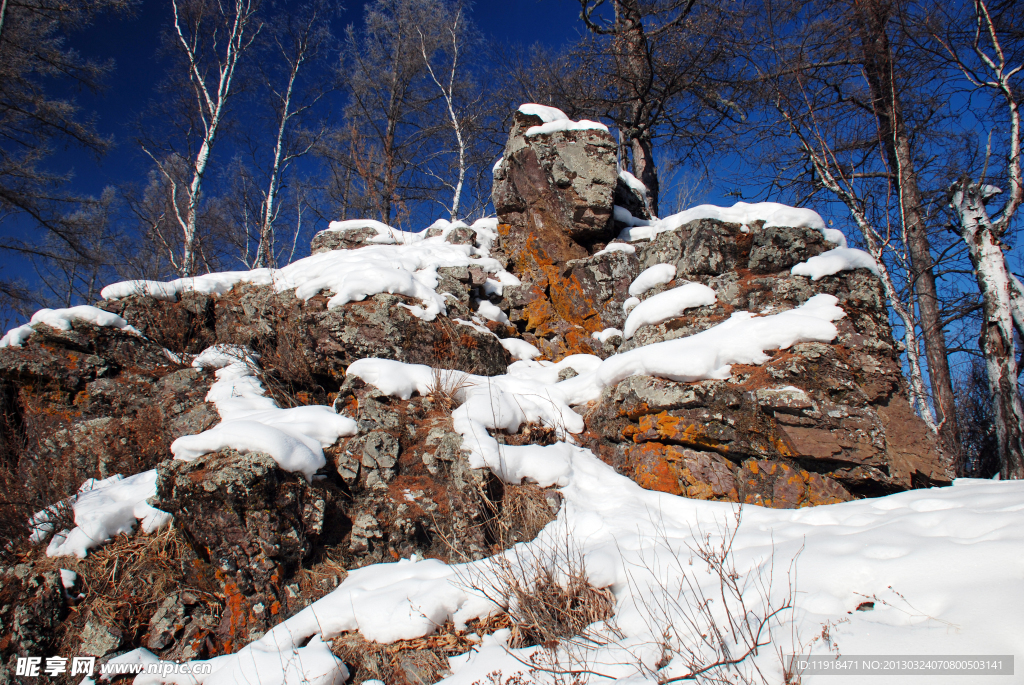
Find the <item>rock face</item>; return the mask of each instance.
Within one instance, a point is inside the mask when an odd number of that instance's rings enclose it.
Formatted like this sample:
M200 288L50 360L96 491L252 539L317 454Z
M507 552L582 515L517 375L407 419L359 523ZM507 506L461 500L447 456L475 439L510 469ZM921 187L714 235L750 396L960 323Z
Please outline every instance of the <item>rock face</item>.
M39 573L28 564L20 564L11 569L0 568L0 624L2 632L0 639L0 655L5 666L0 676L0 683L16 683L15 675L17 657L34 656L53 653L58 629L67 612L59 573L52 570Z
M37 488L58 497L74 492L84 480L145 471L167 458L170 443L178 437L205 430L220 420L215 410L204 401L211 381L200 371L174 364L155 343L114 329L77 325L70 331L58 331L43 325L23 348L5 348L0 355L0 394L4 399L6 419L0 425L4 444L17 447L20 472L30 491Z
M688 496L789 507L833 502L926 484L950 482L951 474L931 435L910 409L879 282L868 270L842 272L815 282L789 273L793 266L836 246L812 228L731 224L704 218L633 244L634 251L598 251L613 235L608 209L614 203L644 218L643 199L615 172L613 140L601 131L566 131L527 137L524 132L540 120L517 112L502 162L496 167L493 195L504 249L523 284L496 301L523 337L553 359L580 352L603 356L698 333L726 320L736 311L775 313L799 306L818 293L835 294L847 316L837 323L841 335L831 344L802 344L777 353L762 367L734 368L730 380L682 384L646 377L632 377L611 388L586 414L585 444L607 462L646 487ZM629 286L641 271L658 264L672 264L677 278L640 296L643 300L689 281L703 283L715 290L718 302L640 329L628 341L613 335L603 344L590 335L606 328L624 328Z
M540 118L517 111L501 163L495 168L492 201L498 214L502 249L510 256L516 274L525 284L506 295L511 321L527 334L526 338L552 357L574 352L598 352L589 335L609 326L592 295L575 274L564 272L568 262L585 258L614 236L613 199L619 182L615 163L616 145L609 132L598 130L566 131L526 136L528 128L542 123Z

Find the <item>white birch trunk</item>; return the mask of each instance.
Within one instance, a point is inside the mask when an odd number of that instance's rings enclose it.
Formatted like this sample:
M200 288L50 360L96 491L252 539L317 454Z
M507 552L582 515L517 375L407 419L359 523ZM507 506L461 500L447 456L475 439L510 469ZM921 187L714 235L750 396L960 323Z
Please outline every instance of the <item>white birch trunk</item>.
M1013 278L1006 267L1002 246L985 206L986 202L999 191L991 186L974 184L962 180L953 189L951 206L960 219L961 234L968 248L983 301L983 320L980 343L985 358L990 392L992 396L1002 479L1024 479L1024 409L1017 386L1017 359L1014 338L1014 308L1011 295Z
M192 165L191 179L187 189L185 216L181 215L175 202L177 218L183 232L183 248L179 271L182 276L193 276L197 270L197 228L202 192L203 180L209 163L210 155L218 135L226 103L231 95L235 70L242 54L253 39L247 32L255 11L253 0L235 0L234 11L225 45L223 61L219 64L216 89L211 95L199 65L195 42L199 40L198 36L189 37L180 20L178 0L172 0L176 32L189 63L190 78L195 88L203 126L203 138Z

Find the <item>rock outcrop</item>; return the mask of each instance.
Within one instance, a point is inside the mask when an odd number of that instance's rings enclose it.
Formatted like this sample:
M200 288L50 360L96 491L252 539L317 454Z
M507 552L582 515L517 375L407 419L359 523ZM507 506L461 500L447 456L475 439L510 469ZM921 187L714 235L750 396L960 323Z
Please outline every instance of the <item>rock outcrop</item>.
M599 295L566 266L573 261L586 258L614 237L613 201L617 194L631 198L631 192L617 176L615 142L607 131L596 129L560 131L527 136L529 128L543 123L539 117L517 111L501 162L495 167L492 200L498 215L502 248L514 266L513 271L525 282L522 287L511 289L505 297L511 322L525 333L524 337L552 358L578 352L600 353L600 345L594 345L591 334L613 325L615 318L600 307Z
M61 639L105 657L143 645L165 659L205 658L236 650L335 587L352 568L416 556L450 560L478 559L532 538L557 514L562 499L556 490L500 481L485 469L471 469L451 415L459 392L446 385L444 372L493 376L506 373L516 351L535 345L543 363L582 353L604 358L704 332L734 316L761 316L796 309L818 294L832 295L844 313L830 342L801 342L693 383L635 374L607 387L597 400L573 407L585 420L576 442L645 488L692 498L790 508L830 503L949 482L951 475L933 437L911 409L878 278L866 269L840 271L815 281L790 273L793 266L835 247L827 231L811 226L728 223L707 217L674 224L649 217L635 180L617 170L614 139L597 128L528 134L541 118L519 112L494 180L493 200L499 219L497 230L440 222L426 233L444 247L499 261L513 274L486 272L476 263L436 268L436 293L443 293L447 314L417 317L419 301L392 288L331 308L326 290L303 300L294 291L244 283L212 293L182 292L170 300L135 294L98 303L138 331L77 323L62 331L40 322L20 347L0 348L0 434L5 456L46 504L72 495L85 480L156 469L157 492L148 503L173 515L176 542L166 555L202 582L135 605L102 624L88 594L71 597L48 559L0 569L0 654L5 659L51 647L55 627L79 620ZM178 437L200 433L221 421L216 405L206 400L216 374L190 365L192 357L218 343L249 348L259 360L258 380L279 408L326 404L355 422L359 431L322 447L326 465L310 480L284 470L269 452L220 449L187 462L170 460L170 444ZM370 357L427 365L437 373L431 386L392 397L346 371L354 361ZM624 331L631 307L690 282L713 289L715 300ZM359 249L409 239L385 234L376 222L349 222L315 236L312 253ZM552 444L559 439L553 427L528 424L494 436L501 445ZM402 654L395 683L441 672L414 654ZM651 266L675 277L645 290L630 287ZM616 240L624 226L650 227L650 239ZM339 639L345 650L363 644L351 635ZM576 376L575 368L562 368L559 381ZM85 574L98 572L86 561L75 567Z
M689 496L789 507L826 503L924 485L947 483L952 476L931 435L910 408L879 282L868 270L843 271L815 282L789 273L793 266L835 247L818 228L732 224L701 217L619 250L602 250L622 224L612 221L612 198L642 213L643 201L615 171L613 140L601 130L560 131L528 137L524 132L540 118L516 113L504 157L496 169L493 196L504 248L522 285L497 302L523 337L553 359L580 352L605 356L705 331L740 311L775 313L795 308L821 292L836 296L847 317L838 322L840 336L830 344L806 343L778 352L763 366L734 369L730 380L682 384L646 377L631 377L612 388L588 412L584 444L612 465L646 487ZM630 284L643 270L661 263L675 267L675 278L640 295L644 300L688 282L702 283L716 291L717 302L639 329L628 341L613 333L600 342L592 335L607 328L623 329Z

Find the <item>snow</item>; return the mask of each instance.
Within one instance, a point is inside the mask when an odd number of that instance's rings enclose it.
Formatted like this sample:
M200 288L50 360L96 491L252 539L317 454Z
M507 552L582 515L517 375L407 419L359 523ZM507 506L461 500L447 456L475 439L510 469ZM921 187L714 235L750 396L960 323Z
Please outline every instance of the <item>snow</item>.
M74 571L61 568L60 571L61 582L64 589L69 590L73 589L78 579L78 574Z
M543 123L551 123L556 121L569 119L560 109L535 103L528 103L520 105L518 111L524 114L539 117Z
M841 247L846 247L846 241L841 231L828 228L822 218L814 211L771 202L753 203L739 202L730 207L721 207L713 205L700 205L656 221L644 221L628 216L632 221L620 219L617 211L615 218L629 225L619 235L620 240L629 241L652 239L658 234L676 229L692 221L703 219L711 219L723 222L738 224L745 227L757 221L764 221L763 227L805 227L819 230L826 240L836 243Z
M471 226L477 233L480 246L453 245L445 241L444 234L427 238L425 231L417 233L404 232L373 221L334 222L328 230L351 230L355 227L369 227L377 230L376 244L350 250L333 250L306 257L279 269L263 269L214 273L162 283L150 281L129 281L112 284L100 291L103 299L117 299L142 293L173 301L182 292L192 291L222 295L241 283L272 286L277 293L293 289L296 297L305 301L325 290L335 293L328 301L328 308L334 308L380 293L401 294L420 300L423 306L406 306L411 313L427 321L447 312L443 295L436 292L438 281L437 269L444 267L476 267L495 276L500 283L507 285L517 284L518 280L504 270L500 262L488 256L489 247L496 237L497 218L480 219ZM445 222L448 228L465 224Z
M638 179L634 175L627 171L620 169L618 173L619 178L629 187L639 193L641 197L645 197L647 192L647 187Z
M799 307L769 316L759 316L747 311L736 312L727 320L709 329L687 337L656 343L611 356L593 371L559 383L556 387L566 402L573 405L599 399L602 390L634 375L649 375L682 382L729 378L732 364L761 364L769 358L765 351L787 348L799 342L831 342L839 332L831 322L845 316L836 297L819 293Z
M117 315L92 306L82 305L63 309L41 309L34 314L28 324L9 330L0 341L0 348L7 347L21 347L34 331L34 326L41 323L49 326L54 329L66 331L71 330L74 322L82 322L96 326L116 328L137 335L142 336L140 332L128 324L126 320Z
M631 310L636 307L640 302L640 298L632 296L623 301L623 308L624 312L628 315Z
M517 360L531 360L541 355L541 351L533 345L523 340L515 338L506 338L499 341L502 346Z
M879 272L875 259L868 253L858 249L843 247L839 247L820 254L796 265L791 270L791 274L810 277L814 281L844 271L862 268L867 269L877 276Z
M125 478L119 474L102 480L89 479L80 487L79 492L67 501L74 510L75 528L56 532L51 539L45 554L50 557L69 556L86 557L90 549L97 547L121 533L132 533L137 521L141 519L143 532L152 533L171 521L170 515L149 505L146 500L156 494L156 470L151 470ZM30 522L33 529L32 541L38 544L53 529L52 510L44 510L35 514Z
M594 257L615 252L623 252L632 254L636 252L635 246L622 242L611 242L603 249L594 253Z
M260 452L269 454L283 470L301 473L309 482L317 470L326 464L323 448L334 444L339 437L356 435L357 425L352 419L336 414L330 406L302 406L283 409L272 399L265 396L265 391L257 376L256 356L245 348L227 345L215 345L197 356L192 365L197 368L215 368L217 380L208 391L206 400L214 403L222 419L221 423L199 434L180 437L172 443L171 450L176 459L190 461L209 453L231 448L241 453Z
M522 113L539 117L545 123L528 128L525 135L529 137L563 131L580 130L601 130L608 133L608 128L603 124L587 120L575 121L570 120L562 111L557 108L531 103L521 105L518 109Z
M655 222L634 217L627 209L618 205L613 205L613 216L614 220L624 224L628 227L645 227L652 226ZM630 239L624 230L619 236L619 240L628 240Z
M476 312L481 316L489 320L506 324L510 324L508 317L502 310L488 300L478 300Z
M615 336L623 337L622 331L616 328L608 328L601 331L592 333L593 338L603 343L607 342L611 338Z
M638 297L657 286L668 283L675 278L677 268L675 264L659 263L646 269L637 276L628 288L628 292L630 296Z
M334 221L330 222L327 229L321 232L336 232L357 231L368 228L374 230L377 235L369 240L370 242L380 244L409 244L421 241L426 236L419 232L409 232L394 228L377 220L355 219L357 220Z
M645 300L632 309L628 315L624 327L624 337L629 340L641 326L659 323L682 314L686 309L714 304L716 300L715 292L709 287L698 283L688 283L686 284L657 294ZM674 277L675 265L657 265L642 273L630 288L631 295L639 280L660 266L670 266ZM662 273L654 273L649 280L668 276L668 271Z
M1024 483L958 480L952 488L911 491L883 497L794 511L745 506L732 549L741 583L751 591L744 599L759 608L753 586L759 577L767 580L768 594L778 601L785 590L789 561L797 559L796 609L782 613L773 635L783 649L827 655L823 641L808 645L826 624L844 654L1005 654L1014 652L1024 631L1024 596L1014 590L1024 569L1018 550L1023 543ZM369 640L386 643L428 635L448 619L460 627L499 608L479 591L492 589L499 557L514 565L537 559L551 563L569 533L593 585L610 588L615 596L615 632L603 623L590 626L595 643L576 642L573 665L632 682L653 684L682 667L683 655L658 672L663 632L671 626L680 636L699 644L699 637L672 606L664 615L651 607L679 595L686 601L696 586L709 596L718 595L717 577L700 562L691 563L696 536L703 533L715 544L734 519L735 505L688 499L642 489L585 450L565 444L530 448L507 455L514 471L531 474L539 483L550 480L544 455L556 448L562 453L562 510L536 539L490 559L449 566L435 560L404 560L352 570L341 586L235 654L214 659L215 671L201 683L256 682L271 684L305 682L296 675L282 673L282 664L298 662L304 640L315 646L345 631L358 630ZM548 681L525 665L539 648L508 649L508 632L497 632L468 654L450 659L452 673L445 685L473 685L498 669L506 676L522 673L527 683ZM781 670L772 649L765 649L754 663L779 683ZM906 682L906 678L877 676L871 682L893 685ZM853 611L862 601L875 600L873 612ZM346 673L338 663L335 678L313 682L341 682ZM554 654L561 668L569 667L568 652ZM824 677L804 676L807 684L832 682ZM960 682L955 678L929 678L929 683ZM1008 683L1013 679L990 677L985 682ZM174 680L136 680L147 684Z

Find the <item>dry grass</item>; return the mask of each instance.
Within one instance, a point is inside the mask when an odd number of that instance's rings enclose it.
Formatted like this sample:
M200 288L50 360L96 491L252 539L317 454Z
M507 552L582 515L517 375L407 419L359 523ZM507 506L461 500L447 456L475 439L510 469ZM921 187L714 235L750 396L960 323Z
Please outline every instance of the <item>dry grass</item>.
M508 553L492 557L488 572L476 571L459 579L466 588L483 595L499 606L505 607L511 630L510 647L515 648L538 645L550 650L560 645L595 643L596 638L589 630L590 625L613 618L616 599L610 589L597 587L589 581L582 552L575 545L569 532L565 531L558 543L545 546L514 547Z
M611 618L614 612L615 598L608 588L597 588L588 580L581 557L560 568L535 558L510 560L503 556L498 563L498 576L502 594L508 605L508 612L512 626L511 647L538 645L553 648L563 641L585 639L589 625Z
M483 620L470 622L466 630L456 630L450 621L439 627L435 634L411 640L401 640L385 645L367 641L357 632L344 633L331 642L332 652L342 660L351 671L351 684L356 685L367 680L381 680L390 685L409 682L402 668L403 661L414 659L421 673L426 672L435 682L448 675L448 657L465 653L480 643L480 637L511 626L507 613L503 613Z
M432 398L439 408L448 414L461 404L460 396L463 390L473 385L468 374L454 369L446 369L435 366L431 368L431 380L427 390L427 395Z
M515 544L533 540L547 524L555 519L555 514L548 500L548 491L534 484L512 485L502 483L496 476L489 479L487 496L481 498L488 516L485 525L485 532L493 552L498 552L509 548Z
M348 573L345 561L326 552L323 557L307 568L300 568L290 582L299 585L301 597L313 601L333 590L344 581Z
M219 613L221 603L217 595L219 588L209 567L198 559L182 532L172 524L154 535L121 535L83 559L64 557L55 559L41 558L35 563L40 570L65 568L78 573L85 598L76 605L61 626L57 641L59 654L77 654L79 635L84 625L91 620L121 630L126 643L137 642L147 631L150 618L167 596L185 590L191 591L213 608L213 613Z

